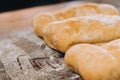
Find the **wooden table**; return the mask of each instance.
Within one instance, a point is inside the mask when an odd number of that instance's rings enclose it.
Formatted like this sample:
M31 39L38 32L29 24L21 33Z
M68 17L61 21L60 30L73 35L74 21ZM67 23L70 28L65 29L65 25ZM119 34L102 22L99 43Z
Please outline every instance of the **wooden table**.
M76 1L76 2L63 3L59 4L45 6L41 6L15 11L10 12L0 13L0 80L76 80L81 79L80 76L70 71L66 66L64 62L64 55L61 53L57 51L50 49L44 42L44 41L35 35L32 26L32 19L34 15L43 12L49 12L62 9L62 8L76 4L83 3L83 2Z

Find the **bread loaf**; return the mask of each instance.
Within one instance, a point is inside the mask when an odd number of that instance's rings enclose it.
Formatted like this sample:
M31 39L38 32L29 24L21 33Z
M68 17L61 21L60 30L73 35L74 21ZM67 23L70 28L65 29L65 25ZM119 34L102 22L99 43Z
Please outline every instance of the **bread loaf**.
M120 67L118 62L115 57L110 54L107 50L101 47L93 45L87 44L78 44L73 46L66 52L65 57L65 61L69 68L74 71L81 75L83 78L83 80L120 80L120 70L119 66Z
M118 15L119 13L118 11L114 6L106 4L89 3L88 3L84 3L84 4L77 5L67 8L64 9L53 13L41 13L34 17L33 21L33 25L35 32L38 36L42 37L42 31L45 26L49 23L53 21L57 21L66 19L76 17L90 15L100 14L113 15Z
M101 15L96 15L92 16L83 16L75 18L71 18L64 20L60 21L56 21L52 22L46 26L44 28L42 34L43 32L43 37L46 43L52 48L58 50L62 52L66 52L70 47L76 44L83 43L89 43L94 44L107 42L115 39L120 38L120 16Z

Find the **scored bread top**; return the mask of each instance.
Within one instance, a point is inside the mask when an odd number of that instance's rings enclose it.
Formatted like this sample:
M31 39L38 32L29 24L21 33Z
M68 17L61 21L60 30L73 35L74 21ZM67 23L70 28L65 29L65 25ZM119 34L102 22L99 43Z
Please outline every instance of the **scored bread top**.
M93 15L98 14L113 15L119 15L119 12L113 5L105 4L89 3L85 3L83 4L77 5L66 8L62 10L57 11L52 13L41 13L35 16L33 20L33 25L35 32L38 36L42 37L42 31L44 27L48 24L53 21L57 21L66 19L71 18L82 16Z
M116 16L104 15L100 14L102 15L87 16L83 16L75 18L71 18L59 21L55 21L50 23L46 26L44 28L42 34L43 32L43 37L45 41L48 45L54 49L58 50L62 52L66 52L66 50L67 50L73 45L80 43L91 43L93 44L106 42L110 41L114 39L120 38L120 16Z
M51 13L59 20L61 20L74 17L83 16L90 15L99 14L114 15L119 15L119 10L118 12L117 8L112 5L108 4L104 4L90 3L84 3L86 4L75 5L77 6L72 6L62 10L54 12L55 13Z

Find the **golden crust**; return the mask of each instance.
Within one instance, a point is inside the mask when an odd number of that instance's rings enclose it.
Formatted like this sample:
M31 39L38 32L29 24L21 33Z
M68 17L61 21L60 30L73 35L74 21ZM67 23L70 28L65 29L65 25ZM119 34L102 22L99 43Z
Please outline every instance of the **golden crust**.
M42 34L43 32L43 37L46 43L52 48L58 50L62 52L65 52L73 45L81 43L89 43L93 44L107 42L115 39L120 38L120 16L101 15L95 15L93 16L88 16L73 18L68 19L60 21L53 22L44 27L43 31Z
M83 78L85 80L120 80L120 68L119 68L120 66L118 62L115 57L110 54L109 51L106 50L101 47L93 45L87 44L78 44L74 46L73 46L66 52L65 57L65 61L69 68L80 74Z
M107 44L100 46L103 47L105 49L107 49L115 58L116 56L116 58L120 63L120 39L117 39L112 41L108 43L105 43Z
M38 36L42 37L42 31L45 26L49 23L53 21L60 20L62 20L75 17L81 16L92 15L99 14L114 15L118 15L119 13L119 12L114 6L106 4L102 4L90 3L84 3L86 4L82 4L70 7L53 13L46 13L38 14L38 15L34 17L33 21L33 25L35 32Z

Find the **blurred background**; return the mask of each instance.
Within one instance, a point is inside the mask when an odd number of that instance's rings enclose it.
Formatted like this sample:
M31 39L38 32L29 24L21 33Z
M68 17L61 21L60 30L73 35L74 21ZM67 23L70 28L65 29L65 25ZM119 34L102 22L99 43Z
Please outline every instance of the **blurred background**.
M0 0L0 12L10 11L13 10L26 8L35 6L39 6L44 5L53 4L65 2L72 1L86 1L99 2L99 3L102 2L106 3L115 4L116 6L116 2L119 6L120 4L120 0Z
M70 0L0 0L0 12L8 11L13 10L25 8L30 7L42 5L54 4L68 1L72 1Z
M109 4L113 3L112 4L116 3L116 2L120 4L120 0L0 0L0 12L10 11L13 10L26 8L36 6L44 5L53 4L65 2L72 1L87 1L98 2L111 3Z

